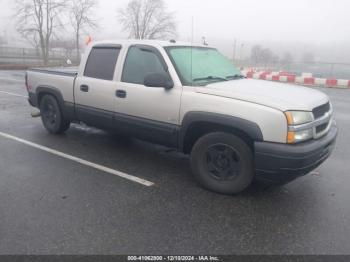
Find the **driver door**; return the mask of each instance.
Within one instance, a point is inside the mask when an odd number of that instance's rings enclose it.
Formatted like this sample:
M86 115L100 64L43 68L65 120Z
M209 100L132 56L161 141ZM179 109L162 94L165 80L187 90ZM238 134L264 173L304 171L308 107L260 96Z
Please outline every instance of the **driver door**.
M129 132L144 139L165 144L173 144L176 139L176 133L179 123L179 116L182 87L176 86L169 90L157 87L145 87L144 80L148 74L157 73L163 73L168 74L167 66L160 52L154 47L140 45L130 46L126 56L121 80L118 84L116 93L115 112L115 121L128 122L130 128Z

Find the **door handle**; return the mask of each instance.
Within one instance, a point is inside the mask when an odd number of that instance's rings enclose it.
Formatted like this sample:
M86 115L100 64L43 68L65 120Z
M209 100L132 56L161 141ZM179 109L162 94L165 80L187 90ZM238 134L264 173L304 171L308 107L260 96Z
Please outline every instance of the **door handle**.
M126 98L127 94L125 90L117 90L116 92L116 96L120 98Z
M88 92L89 90L89 86L85 85L81 85L80 88L81 91L84 92Z

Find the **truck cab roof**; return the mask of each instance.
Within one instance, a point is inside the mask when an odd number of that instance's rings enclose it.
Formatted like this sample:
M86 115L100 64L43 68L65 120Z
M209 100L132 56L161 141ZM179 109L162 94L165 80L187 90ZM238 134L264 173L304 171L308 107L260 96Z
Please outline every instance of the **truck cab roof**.
M179 42L171 40L167 41L161 40L148 40L128 39L122 39L120 40L109 40L92 42L90 46L105 45L128 45L126 46L133 45L147 45L155 47L170 47L175 46L173 47L179 46L183 46L204 47L211 48L213 47L196 44L192 44L188 42Z

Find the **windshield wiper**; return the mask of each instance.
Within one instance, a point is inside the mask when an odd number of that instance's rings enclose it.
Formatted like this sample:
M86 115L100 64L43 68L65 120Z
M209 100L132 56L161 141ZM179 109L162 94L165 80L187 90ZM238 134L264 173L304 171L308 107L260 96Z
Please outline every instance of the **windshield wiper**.
M218 81L216 80L221 81L229 81L225 78L213 76L207 76L209 77L199 78L193 79L194 82L199 81L213 81L211 80Z
M240 79L244 78L244 76L239 74L238 74L231 76L227 76L226 79Z

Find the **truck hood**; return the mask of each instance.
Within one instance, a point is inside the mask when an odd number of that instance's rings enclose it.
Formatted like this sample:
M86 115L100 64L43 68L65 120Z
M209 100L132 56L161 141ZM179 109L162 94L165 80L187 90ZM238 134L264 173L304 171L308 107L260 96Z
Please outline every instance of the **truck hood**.
M319 91L309 88L291 84L281 83L269 81L250 79L242 79L238 80L235 80L210 84L202 87L196 87L196 92L204 94L212 95L234 99L242 100L274 108L283 111L294 110L311 111L316 107L326 103L329 101L328 96Z

